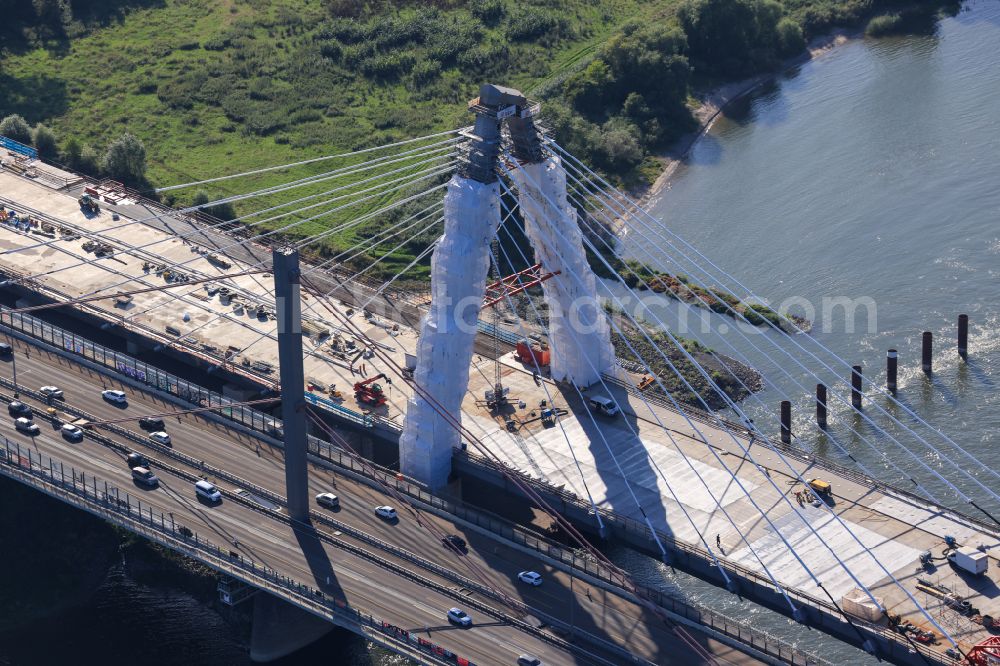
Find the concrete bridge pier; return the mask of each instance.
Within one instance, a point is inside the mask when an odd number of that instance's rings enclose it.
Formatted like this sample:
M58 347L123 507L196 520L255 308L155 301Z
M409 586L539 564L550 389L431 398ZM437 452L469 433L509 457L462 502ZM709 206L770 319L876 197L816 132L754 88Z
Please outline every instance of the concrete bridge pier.
M296 250L274 249L272 256L273 261L278 333L279 364L282 400L281 412L283 431L287 505L289 516L294 520L308 522L309 514L306 422L304 390L303 350L302 339L299 256Z
M334 629L334 625L312 614L269 594L259 593L254 596L254 603L250 647L250 657L254 662L265 663L280 659L318 640Z

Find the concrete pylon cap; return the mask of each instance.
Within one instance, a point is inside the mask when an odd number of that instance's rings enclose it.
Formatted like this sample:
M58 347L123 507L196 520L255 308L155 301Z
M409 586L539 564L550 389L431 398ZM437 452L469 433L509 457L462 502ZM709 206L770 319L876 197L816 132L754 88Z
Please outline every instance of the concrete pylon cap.
M491 84L483 84L480 89L479 102L486 106L497 107L513 105L517 105L521 106L525 105L527 100L521 92L515 89Z

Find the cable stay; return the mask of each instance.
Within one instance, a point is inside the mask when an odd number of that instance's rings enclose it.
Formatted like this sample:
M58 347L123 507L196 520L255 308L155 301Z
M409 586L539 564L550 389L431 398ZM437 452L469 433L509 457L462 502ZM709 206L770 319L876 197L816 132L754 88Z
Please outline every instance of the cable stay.
M916 421L938 435L978 467L1000 480L1000 473L985 464L956 443L949 437L928 423L908 406L883 388L877 386L868 377L862 377L862 382L866 382ZM963 475L996 500L1000 500L998 495L914 431L897 417L873 400L871 402L876 409L912 435L934 453L950 463ZM669 229L667 225L655 225L654 230L661 235L665 233L687 247L704 262L736 284L752 299L758 302L764 302L746 286L724 271L684 239ZM637 217L655 224L655 220L635 202L616 190L604 179L555 143L550 141L550 145L561 154L572 160L606 187L616 192L618 199L626 201ZM792 344L818 362L835 377L835 384L849 385L831 367L814 353L804 348L794 336L786 336ZM846 368L851 369L851 365L829 349L814 337L808 336L810 342L818 347ZM679 249L670 241L665 239L666 243L698 270L711 278L712 274ZM968 496L958 490L960 499L979 508ZM877 429L884 431L876 425L862 412L857 413ZM764 324L777 331L781 329L765 318ZM715 277L718 284L725 287L725 282ZM952 484L945 482L956 490Z
M741 449L746 457L770 483L789 507L810 531L828 550L841 567L851 578L859 588L863 590L874 604L884 611L884 606L858 578L850 568L843 561L826 541L819 534L810 522L792 506L791 501L777 486L769 475L765 473L748 449L744 446L723 421L717 419L718 422L737 446ZM755 507L772 529L781 539L818 586L829 594L825 587L823 587L787 541L784 536L769 519L766 512L762 511L753 498L746 490L739 478L729 470L713 450L713 455L715 455L720 465L729 472L733 479L740 487L747 496L747 498ZM714 388L723 400L729 402L731 407L736 407L728 397L714 382L704 369L664 326L663 333L667 335L678 349L687 359L703 376L710 386ZM664 355L633 318L632 323L637 325L647 340L660 354L671 370L692 394L700 401L707 412L713 413L709 406L688 381L677 369L669 358ZM905 588L900 587L928 620L957 648L957 644L951 637L919 604ZM862 547L885 571L882 565L853 532L833 511L829 512L837 521ZM775 452L791 470L794 477L798 478L801 482L806 483L794 468L780 452L772 448L771 450ZM614 275L616 274L612 266L606 262L588 240L584 239L584 244L590 246L591 251L597 253L599 258L605 263L605 267ZM521 167L517 165L517 169L523 173L524 177L534 185L536 191L540 191L537 184L532 179ZM612 298L622 310L627 317L631 318L622 306L616 295L608 290ZM626 344L637 357L641 358L632 347L630 342L623 336ZM514 178L508 169L502 166L500 167L508 178ZM634 295L632 291L619 276L619 282L627 288ZM669 396L668 391L660 384L661 389ZM617 325L611 322L621 336L621 331L617 329ZM700 436L704 439L704 435L695 427ZM549 201L549 205L556 209L556 205ZM559 232L553 225L552 229ZM892 578L891 573L885 572ZM566 243L566 238L561 240ZM671 401L675 400L670 395ZM689 419L688 423L693 426ZM579 277L575 276L578 281Z

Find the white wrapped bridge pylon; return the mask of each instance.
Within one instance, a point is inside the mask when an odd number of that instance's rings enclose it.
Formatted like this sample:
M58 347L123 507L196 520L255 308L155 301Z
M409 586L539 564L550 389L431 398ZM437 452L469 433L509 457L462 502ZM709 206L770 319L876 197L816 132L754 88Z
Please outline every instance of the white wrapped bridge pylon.
M460 422L462 403L468 387L470 367L480 311L482 307L490 261L490 245L500 223L499 187L498 183L485 184L455 175L450 180L444 202L444 232L433 254L431 264L431 303L429 312L423 319L416 352L417 361L413 379L434 401L429 401L418 392L409 400L403 434L400 439L400 464L402 472L436 489L445 485L451 469L452 450L461 445L461 435L454 425L438 412L448 413L455 422Z
M518 187L518 201L524 221L526 234L544 271L561 273L541 284L550 311L549 332L551 351L551 377L557 381L569 380L579 386L589 386L599 381L601 373L613 373L617 367L608 323L596 293L596 278L588 264L576 210L567 201L565 171L558 157L553 156L539 163L527 164L511 173Z

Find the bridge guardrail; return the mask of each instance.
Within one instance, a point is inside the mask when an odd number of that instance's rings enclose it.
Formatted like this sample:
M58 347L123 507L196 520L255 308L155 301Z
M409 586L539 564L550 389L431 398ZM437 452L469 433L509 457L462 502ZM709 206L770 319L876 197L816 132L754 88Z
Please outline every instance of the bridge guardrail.
M881 638L891 645L896 645L900 652L910 652L914 647L924 656L935 662L940 662L942 654L930 650L921 644L908 642L899 634L885 627L851 616L851 621L856 625ZM598 507L605 525L611 530L634 534L648 540L649 529L646 524L608 510ZM834 618L841 618L840 610L830 602L793 588L784 587L785 593L797 602L820 610ZM729 560L719 558L718 562L733 576L751 581L762 588L773 588L772 581L761 573ZM678 540L672 535L657 531L658 539L668 547L704 561L713 561L708 552L697 546ZM561 499L586 511L591 511L592 507L570 493L549 487L544 487L545 492L558 494ZM537 485L533 478L514 468L504 468L504 472L517 474L522 482ZM496 463L478 458L475 464L495 468L497 474L502 474ZM468 452L456 452L455 456L469 458ZM706 609L698 612L715 613Z
M505 594L412 553L318 512L311 511L311 519L335 528L352 537L414 564L440 577L499 601L525 614L543 615ZM286 498L265 488L166 446L161 445L113 423L100 426L130 440L233 484L277 505L287 506ZM316 531L317 538L376 563L388 570L446 594L450 592L448 588L421 576L375 554L359 548L341 539ZM219 488L220 492L228 499L297 529L295 521L279 511L271 509L226 488ZM557 643L562 649L571 649L571 644L554 638L531 625L511 616L501 613L504 620L550 643ZM186 481L193 482L202 477L156 460L156 467ZM86 434L105 446L125 455L130 451L127 447L91 430ZM591 634L587 633L585 638L605 649L623 653L623 648ZM63 411L91 421L99 421L98 417L66 404L61 404ZM465 603L479 611L496 616L498 611L470 597ZM20 389L21 393L45 403L45 398L41 393L30 389ZM544 616L549 625L572 629L556 617ZM13 386L13 382L0 377L0 386ZM0 395L0 399L9 400L8 396ZM51 418L39 415L40 420ZM633 659L637 663L643 660Z
M481 510L473 509L429 493L418 484L367 461L360 463L352 455L328 443L317 440L319 447L310 451L325 460L381 484L392 486L398 491L426 504L483 528L513 542L615 586L620 586L621 582L596 560L574 548L559 544L548 538ZM712 628L727 636L795 666L827 666L830 662L815 656L807 654L779 639L692 601L681 599L667 592L633 584L632 587L637 595L667 610L692 621Z
M173 394L187 401L204 406L220 406L219 412L235 421L260 432L272 434L280 431L280 421L246 406L226 407L234 401L156 368L129 356L104 347L24 313L10 313L8 308L0 308L0 324L54 345L134 378L148 385ZM602 518L608 523L625 532L647 536L649 529L645 524L615 513L602 509ZM923 505L927 500L889 484L885 484L848 470L844 470L845 475L887 491L907 497ZM480 458L473 458L464 452L455 452L466 457L469 464L494 469L496 473L516 473L526 482L536 487L540 485L536 480L513 468L499 469L493 462ZM674 549L702 559L708 559L708 554L696 546L677 541L671 536L657 532L662 542L671 544ZM786 589L790 596L835 616L839 613L832 604L798 591ZM730 562L725 562L725 567L740 575L770 588L771 583L758 573ZM556 494L567 503L583 506L579 498L571 494L542 484L543 491ZM948 511L962 520L968 521L990 532L994 531L993 526L954 510ZM332 446L310 435L309 450L319 453L325 449L332 450ZM809 461L840 469L840 465L791 449ZM899 642L898 635L875 626L875 633L890 636L892 641ZM710 424L715 417L699 416L700 420ZM745 429L733 423L734 428Z
M110 486L71 467L67 479L66 468L60 463L49 457L47 469L41 455L28 450L22 451L18 443L3 438L4 448L0 453L0 473L43 490L62 499L203 562L215 569L254 586L274 593L330 619L336 618L351 625L360 624L371 638L391 649L413 656L415 651L421 659L443 665L476 666L472 662L412 633L392 625L349 605L343 599L329 599L322 591L294 580L241 554L235 556L209 541L160 512L155 513L150 505L144 513L141 500Z

